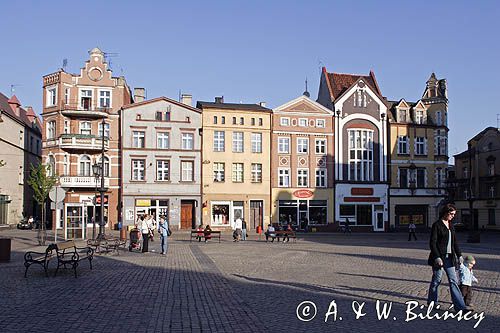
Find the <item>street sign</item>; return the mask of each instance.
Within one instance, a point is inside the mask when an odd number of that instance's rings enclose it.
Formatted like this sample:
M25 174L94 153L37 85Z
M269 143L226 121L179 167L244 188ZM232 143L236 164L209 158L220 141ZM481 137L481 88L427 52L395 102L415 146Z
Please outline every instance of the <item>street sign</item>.
M65 196L66 190L61 187L53 187L49 193L49 197L52 201L57 202L61 202L64 200Z
M56 203L55 202L51 202L50 205L51 210L60 209L58 210L63 209L64 209L64 203L61 201L60 201Z

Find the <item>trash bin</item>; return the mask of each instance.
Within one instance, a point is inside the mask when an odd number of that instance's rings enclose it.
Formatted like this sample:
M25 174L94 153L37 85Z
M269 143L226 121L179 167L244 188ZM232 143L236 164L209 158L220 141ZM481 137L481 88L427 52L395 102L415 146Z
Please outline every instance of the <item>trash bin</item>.
M127 238L127 229L125 228L121 228L120 231L120 240L126 240Z
M11 251L11 239L9 238L0 238L0 262L6 262L10 261Z

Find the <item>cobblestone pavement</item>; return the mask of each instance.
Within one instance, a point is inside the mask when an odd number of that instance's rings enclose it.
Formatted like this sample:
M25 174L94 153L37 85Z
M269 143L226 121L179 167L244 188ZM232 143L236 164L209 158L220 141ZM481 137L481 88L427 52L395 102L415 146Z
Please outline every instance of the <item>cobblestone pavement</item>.
M477 257L475 273L479 280L473 299L476 317L469 320L417 319L406 322L407 301L415 300L424 305L432 270L426 265L428 235L419 235L419 241L407 242L405 234L300 234L297 243L266 243L252 234L247 242L232 243L225 234L222 243L190 243L188 233L176 232L169 242L168 255L159 255L159 241L153 242L151 248L157 252L145 254L124 251L117 255L98 255L94 261L94 269L90 271L85 261L78 269L79 275L76 280L70 271L46 278L41 267L32 266L24 279L23 254L27 249L36 249L35 231L3 230L0 235L13 238L12 260L8 263L0 263L0 332L249 332L324 332L328 331L385 332L467 331L496 332L500 316L499 278L500 270L500 234L483 234L481 244L465 244L466 234L460 234L463 252ZM307 322L297 319L297 306L304 301L314 302L317 310L314 318ZM440 290L440 305L446 309L450 306L448 285L445 277ZM392 306L388 319L377 320L376 301ZM362 310L366 315L356 320L352 305L365 303ZM315 312L305 304L298 313L305 318ZM425 315L426 309L416 307L412 313ZM329 307L338 311L324 320ZM481 311L485 317L474 330ZM444 310L430 313L444 315Z

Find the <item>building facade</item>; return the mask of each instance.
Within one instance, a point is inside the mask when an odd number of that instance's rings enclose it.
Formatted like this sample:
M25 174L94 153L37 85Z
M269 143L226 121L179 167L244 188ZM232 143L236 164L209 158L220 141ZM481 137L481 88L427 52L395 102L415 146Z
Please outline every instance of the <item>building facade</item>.
M440 205L446 197L446 179L448 163L448 137L447 116L448 106L446 79L437 80L433 72L428 81L422 98L416 102L409 102L404 99L394 102L389 102L390 108L389 118L390 124L390 140L391 158L390 177L391 181L390 196L390 226L399 229L407 229L411 220L419 228L429 228L438 217L438 212Z
M139 215L150 214L157 218L162 215L167 217L171 229L194 229L201 221L201 134L202 118L200 110L185 104L163 97L150 100L140 101L136 98L136 103L125 106L121 110L123 178L122 186L123 190L124 225L133 225Z
M333 224L334 208L333 192L334 180L334 138L333 133L334 113L330 110L310 99L307 92L301 96L274 109L272 119L271 168L271 182L272 188L271 199L272 207L271 211L273 223L283 225L289 223L296 227L302 228L309 226L322 230Z
M41 218L39 204L33 199L33 191L27 181L29 177L31 165L35 166L39 165L41 154L41 123L31 107L23 108L15 95L10 98L0 93L0 143L0 177L1 181L0 186L0 225L15 225L23 218L36 217Z
M202 109L203 117L202 179L202 197L203 203L202 220L204 224L210 224L213 228L222 229L230 228L232 222L239 217L247 221L247 228L255 230L258 225L262 227L270 222L270 196L271 186L269 165L271 165L271 110L260 104L247 104L225 103L222 97L217 97L215 102L197 102L197 108Z
M362 75L330 73L323 67L317 101L326 108L334 111L335 115L334 128L334 150L335 162L334 166L335 200L334 219L337 227L348 219L353 229L368 231L382 231L387 230L389 197L388 196L388 146L387 105L381 93L373 72L366 76Z
M120 188L120 134L119 111L122 106L132 102L130 90L124 77L113 77L101 50L95 48L88 53L90 57L78 74L68 73L62 69L43 77L43 162L52 166L54 171L59 177L59 185L66 190L63 209L55 211L56 228L63 230L64 236L68 238L86 238L87 227L93 227L93 222L99 223L101 217L100 199L93 201L102 182L93 173L91 166L103 164L105 197L104 202L104 218L107 228L114 228L121 219ZM103 149L105 157L103 162L101 155Z
M473 228L472 221L477 220L479 229L500 229L499 225L496 221L496 217L500 215L500 142L500 132L498 128L488 127L479 133L473 138L468 141L468 150L454 156L455 164L455 179L450 179L450 184L453 184L453 195L452 199L456 205L458 210L456 219L462 222L469 228Z

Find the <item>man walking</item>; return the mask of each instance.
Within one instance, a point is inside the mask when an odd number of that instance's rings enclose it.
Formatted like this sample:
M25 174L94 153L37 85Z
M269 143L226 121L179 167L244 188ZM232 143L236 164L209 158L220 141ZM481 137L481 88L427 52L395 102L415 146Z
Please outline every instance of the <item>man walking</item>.
M161 246L161 254L165 256L167 248L167 243L168 231L169 227L167 221L166 221L164 216L161 216L159 221L158 232L160 236Z
M415 225L412 220L409 225L409 232L408 241L410 241L413 234L413 236L414 240L417 241L416 234L416 225Z

